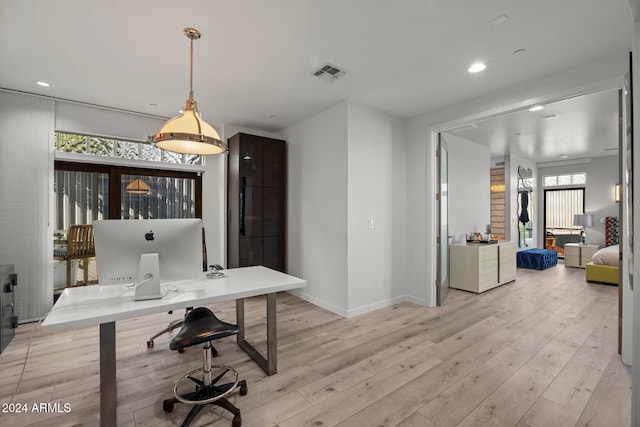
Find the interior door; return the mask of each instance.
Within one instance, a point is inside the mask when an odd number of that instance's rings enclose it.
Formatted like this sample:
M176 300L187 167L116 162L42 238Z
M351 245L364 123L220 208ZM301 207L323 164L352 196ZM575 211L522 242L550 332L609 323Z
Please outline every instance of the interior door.
M442 138L441 134L438 134L438 148L437 152L438 172L437 213L437 228L438 232L437 241L437 281L436 285L437 293L437 305L442 305L446 298L449 288L449 279L450 263L449 258L448 213L448 149Z

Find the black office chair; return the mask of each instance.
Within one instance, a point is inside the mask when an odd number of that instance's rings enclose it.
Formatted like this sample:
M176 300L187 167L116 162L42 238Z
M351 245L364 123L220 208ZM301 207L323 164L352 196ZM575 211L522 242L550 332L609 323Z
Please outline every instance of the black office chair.
M218 406L231 412L234 416L232 422L232 427L240 427L242 422L240 410L225 398L238 387L240 396L246 395L248 390L246 380L238 380L238 374L236 370L230 367L221 365L212 366L212 340L239 334L239 326L224 322L217 318L212 311L204 307L199 307L190 311L185 318L183 326L177 335L172 340L169 347L173 350L178 350L198 344L203 344L203 367L190 372L177 381L174 387L174 397L163 401L163 411L172 412L176 403L194 404L181 425L185 427L189 425L206 405L210 404ZM199 372L203 373L201 377L193 375Z
M148 340L146 344L148 349L154 348L154 339L166 333L168 333L178 328L182 327L184 319L182 319L173 321L168 324L168 326L154 335ZM202 232L202 245L203 267L203 272L207 272L207 254L206 247L205 230L203 227ZM220 265L214 264L209 266L212 271L218 271L223 269ZM187 307L185 310L185 317L193 308L194 307ZM167 313L173 314L173 309ZM184 350L180 348L179 352L183 352ZM211 350L215 352L216 349ZM213 354L217 356L217 353Z
M149 339L146 344L149 349L154 348L154 339L166 333L168 333L178 328L182 327L184 321L184 317L183 319L175 320L169 323L166 328L158 332ZM210 274L214 274L219 271L224 269L220 265L214 264L210 266L211 270ZM185 319L189 312L193 310L193 307L187 307L185 310ZM214 356L217 355L215 348L212 351L214 352ZM204 271L206 271L206 257L205 260L205 266ZM173 314L172 310L167 313ZM183 349L178 351L182 354Z

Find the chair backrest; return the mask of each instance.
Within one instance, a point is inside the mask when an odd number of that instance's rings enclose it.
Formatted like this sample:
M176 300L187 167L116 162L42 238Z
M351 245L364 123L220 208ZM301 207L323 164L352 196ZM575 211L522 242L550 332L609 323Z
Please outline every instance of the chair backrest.
M77 224L70 226L67 235L67 258L95 257L94 233L92 225L81 225Z
M203 271L206 272L208 268L207 261L206 241L205 236L205 230L203 226L202 231L202 246L203 266Z

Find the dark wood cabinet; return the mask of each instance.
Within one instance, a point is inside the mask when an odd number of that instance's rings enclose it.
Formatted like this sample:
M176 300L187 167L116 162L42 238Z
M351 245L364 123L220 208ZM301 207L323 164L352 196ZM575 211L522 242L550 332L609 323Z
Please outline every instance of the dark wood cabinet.
M228 213L227 232L228 268L262 265L285 272L285 207L286 175L286 141L240 133L229 138L228 175Z
M14 289L17 284L17 276L14 272L14 265L0 265L0 353L2 353L14 336L17 325L18 318L15 312L15 303L14 299L15 293Z

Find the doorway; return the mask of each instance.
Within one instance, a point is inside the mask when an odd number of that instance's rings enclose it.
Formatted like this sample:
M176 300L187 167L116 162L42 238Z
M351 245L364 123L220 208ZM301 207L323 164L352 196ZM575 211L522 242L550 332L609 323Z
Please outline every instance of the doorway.
M545 248L556 250L560 258L564 258L564 247L566 243L577 243L581 241L580 228L573 225L573 218L575 214L584 213L585 199L585 187L580 188L558 189L544 189L544 219L545 241Z

